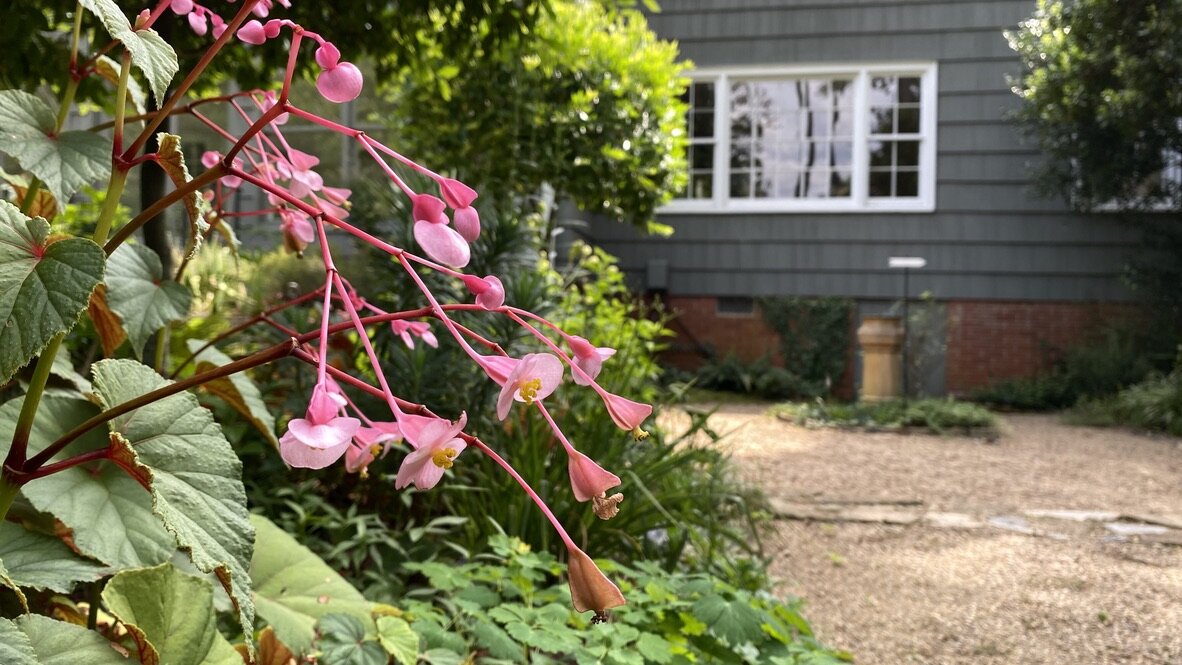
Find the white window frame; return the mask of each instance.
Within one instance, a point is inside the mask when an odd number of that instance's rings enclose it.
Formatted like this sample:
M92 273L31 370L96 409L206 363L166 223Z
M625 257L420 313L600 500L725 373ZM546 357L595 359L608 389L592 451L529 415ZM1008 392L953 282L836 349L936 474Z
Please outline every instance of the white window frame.
M935 211L937 124L937 65L933 62L898 62L869 64L833 64L809 66L790 66L703 68L687 74L693 83L711 82L715 85L714 152L712 189L713 197L708 199L677 198L658 209L657 213L704 214L743 212L761 213L784 212L931 212ZM730 169L730 79L757 79L774 80L820 76L850 76L855 84L854 111L853 161L851 176L851 196L839 198L730 198L729 193ZM917 197L894 198L869 196L869 112L868 91L871 77L880 75L921 78L919 172Z

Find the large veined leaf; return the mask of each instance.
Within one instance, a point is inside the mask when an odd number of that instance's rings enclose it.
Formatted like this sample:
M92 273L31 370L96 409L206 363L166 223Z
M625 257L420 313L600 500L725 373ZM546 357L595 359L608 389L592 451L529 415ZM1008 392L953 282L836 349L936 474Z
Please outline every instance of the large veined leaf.
M205 580L182 573L169 563L157 567L121 572L109 581L102 594L103 600L110 613L123 623L136 641L142 665L241 665L242 658L217 630L213 599L213 587Z
M30 482L22 487L22 493L37 510L51 514L70 530L73 543L80 552L118 568L153 566L167 560L176 547L175 539L153 513L151 495L135 480L113 463L102 462L84 467L76 467ZM48 395L42 398L30 435L29 450L34 454L99 411L96 406L84 400ZM22 400L17 399L0 406L0 450L8 447ZM107 446L108 438L102 428L97 428L70 445L63 454L74 454Z
M388 661L387 653L377 641L367 638L367 631L362 622L353 616L341 614L328 614L318 624L319 639L318 644L319 656L318 661L328 665L386 665Z
M221 399L242 415L277 448L278 440L274 433L275 421L264 402L260 391L251 379L243 371L230 376L203 384L202 388ZM211 346L198 353L195 359L197 372L204 372L231 363L232 359L217 349ZM200 340L190 339L186 342L191 352L195 352L206 343Z
M55 335L70 330L86 307L90 294L103 277L105 253L94 242L78 238L51 239L49 224L40 218L29 219L10 203L0 201L0 330L0 383L8 381L18 369L28 363Z
M732 646L739 646L747 642L758 640L762 635L761 625L765 621L757 610L753 609L750 604L741 600L728 600L720 595L712 594L701 598L693 605L693 614L708 625L711 632L724 639Z
M60 204L64 205L75 192L96 181L109 177L111 162L111 139L101 134L83 130L56 132L56 114L43 100L31 94L17 90L0 90L0 140L0 151L9 155L24 169L40 179Z
M381 616L376 621L377 633L380 644L394 659L398 665L415 665L418 660L419 637L403 618L389 616Z
M251 518L257 533L255 552L251 564L251 576L254 582L255 604L258 614L270 624L281 641L297 653L307 653L313 642L317 621L328 614L342 614L356 618L368 630L373 630L372 604L329 566L288 534L263 517L252 514Z
M7 665L39 665L36 655L28 638L12 621L0 617L0 663Z
M142 483L151 488L154 511L201 573L215 572L235 604L244 633L252 635L254 614L249 569L255 534L246 509L246 497L241 478L241 464L210 413L200 405L194 395L183 392L152 403L110 421L113 454L122 456L124 466L136 470ZM100 361L93 366L94 387L106 407L120 404L170 383L141 363L122 359Z
M108 568L96 562L86 560L76 555L59 539L49 535L28 531L19 525L11 522L0 522L0 557L4 562L9 578L19 586L30 587L41 590L48 589L61 593L68 593L76 582L97 580L110 572Z
M164 280L160 258L146 246L123 243L109 256L105 282L107 289L106 300L109 307L121 320L136 356L140 355L147 340L161 328L169 323L184 319L189 313L190 293L186 287L172 280Z
M158 158L157 162L173 182L174 186L180 188L192 180L186 164L180 144L181 138L175 135L162 132L157 134L159 148L157 152ZM210 228L206 215L211 209L209 202L201 195L200 191L193 191L186 195L183 200L190 226L189 237L185 252L186 257L192 258L199 250L204 239Z
M11 652L13 660L0 659L5 665L129 665L128 660L116 650L112 644L94 631L65 622L34 614L25 614L12 621L0 617L0 656L7 658ZM22 635L23 640L11 631L15 630Z
M96 15L113 38L121 42L131 55L132 64L140 70L146 78L157 102L161 102L170 82L179 69L176 53L154 30L134 30L126 16L114 0L79 0L82 6Z

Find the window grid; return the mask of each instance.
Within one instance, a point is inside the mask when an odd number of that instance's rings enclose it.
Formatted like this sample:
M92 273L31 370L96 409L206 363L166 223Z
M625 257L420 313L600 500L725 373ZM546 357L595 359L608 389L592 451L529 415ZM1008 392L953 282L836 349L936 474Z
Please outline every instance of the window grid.
M670 212L707 212L733 210L772 211L929 211L934 208L935 126L935 65L927 64L699 72L689 95L696 113L704 108L701 97L706 83L715 94L710 111L716 124L708 140L691 131L691 150L707 143L712 151L713 169L704 169L705 158L691 165L691 178L711 180L710 188L699 187L698 196L676 200L664 209Z

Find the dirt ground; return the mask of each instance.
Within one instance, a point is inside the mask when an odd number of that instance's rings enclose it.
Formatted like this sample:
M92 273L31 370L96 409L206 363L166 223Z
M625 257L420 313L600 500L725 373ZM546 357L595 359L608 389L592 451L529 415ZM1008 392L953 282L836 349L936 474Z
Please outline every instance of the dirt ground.
M1182 440L1062 425L1055 416L1006 416L1002 436L992 443L973 438L801 428L765 415L763 405L724 406L709 419L746 477L762 486L773 500L798 503L922 501L905 510L962 512L980 522L969 528L940 528L921 521L908 525L778 519L765 543L781 593L807 598L806 614L825 643L853 652L859 664L1006 664L1182 663L1182 546L1139 542L1136 537L1121 541L1101 523L1025 517L1035 536L993 526L989 518L1023 516L1026 510L1098 510L1182 518Z

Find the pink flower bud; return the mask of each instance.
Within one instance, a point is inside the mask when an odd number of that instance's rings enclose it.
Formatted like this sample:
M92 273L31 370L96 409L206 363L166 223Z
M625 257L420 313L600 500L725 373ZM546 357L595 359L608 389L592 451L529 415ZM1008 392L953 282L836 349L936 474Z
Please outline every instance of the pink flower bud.
M582 377L579 372L572 372L575 382L580 385L589 385L588 377L592 381L599 375L604 361L615 354L616 350L608 347L595 347L585 339L578 336L572 335L568 337L568 342L573 352L576 366L586 374L587 378Z
M465 285L476 297L476 303L484 309L489 310L495 310L504 305L505 294L502 282L497 277L490 275L483 278L479 278L473 275L465 275L461 278Z
M362 75L356 66L348 62L341 62L334 67L325 70L318 76L316 84L321 95L331 102L340 103L351 101L359 96L363 86L363 79Z
M272 5L271 0L259 0L252 8L252 13L261 18L264 18L268 15Z
M414 223L413 231L416 242L430 258L440 263L457 268L461 268L467 265L470 259L470 247L459 234L445 223L437 223L423 220L419 220Z
M212 26L212 36L216 39L220 38L227 28L228 26L217 14L211 14L210 19Z
M151 14L150 10L145 8L138 14L134 23L134 29L139 30L145 26L151 18Z
M217 164L221 159L221 153L214 151L206 151L202 154L201 161L202 165L207 168L211 168Z
M463 183L455 179L449 178L442 178L439 182L441 193L448 206L456 210L463 208L470 207L472 203L478 196L477 192Z
M445 205L443 201L437 197L427 194L418 194L413 197L412 218L416 221L423 221L441 224L447 224L447 219L445 212Z
M264 33L268 39L275 38L280 33L282 26L282 21L275 19L271 19L264 26Z
M194 4L192 0L171 0L170 5L171 11L178 15L184 15L190 13L193 9Z
M652 406L645 404L639 403L605 391L599 392L613 421L619 428L630 431L637 430L652 412Z
M205 16L196 12L190 12L187 16L188 23L193 32L199 36L204 36L208 30L208 23Z
M252 19L244 24L236 33L239 39L245 43L255 45L262 45L267 39L263 25L257 20Z
M331 43L326 41L321 44L315 52L315 59L322 69L332 69L338 65L340 58L340 51Z
M468 242L474 242L479 236L481 227L478 213L473 207L464 207L455 209L454 218L454 225L458 233Z

